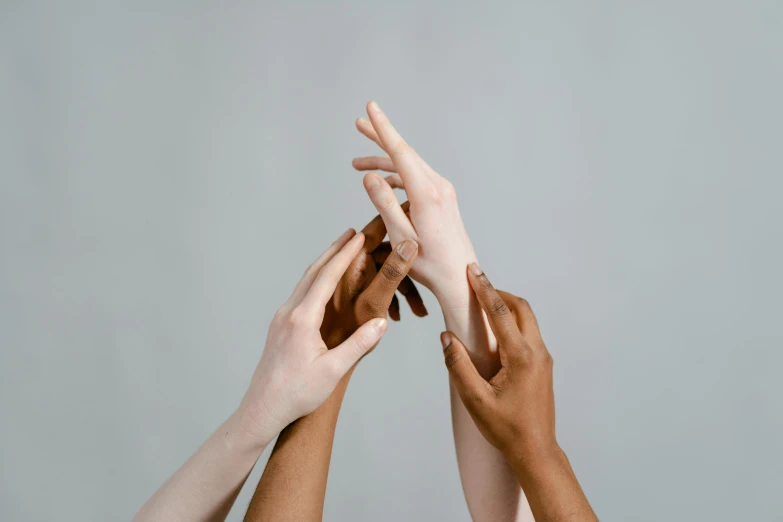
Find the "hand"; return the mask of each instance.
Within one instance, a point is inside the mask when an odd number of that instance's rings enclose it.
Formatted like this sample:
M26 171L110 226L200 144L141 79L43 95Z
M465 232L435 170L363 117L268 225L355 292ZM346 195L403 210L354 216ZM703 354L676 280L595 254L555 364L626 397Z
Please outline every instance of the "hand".
M264 351L240 408L241 427L261 445L266 445L291 422L313 411L327 399L339 381L380 339L387 327L387 321L382 318L373 319L357 329L343 342L329 351L319 331L326 307L344 273L361 249L365 238L363 234L349 230L330 246L306 271L290 298L276 314L270 326Z
M400 320L400 311L395 291L399 290L405 297L414 314L419 317L427 316L427 311L414 284L407 275L418 251L418 246L415 241L409 240L402 242L393 250L388 242L381 243L386 234L386 229L380 216L376 216L362 231L365 236L364 246L344 274L333 297L327 305L321 330L321 334L328 347L333 347L343 342L361 325L374 318L384 318L388 314L394 320Z
M444 332L441 336L446 364L459 395L477 426L486 439L503 453L510 462L526 463L537 456L556 450L554 397L552 373L553 361L542 340L536 318L527 301L507 293L497 293L477 264L472 263L468 271L468 278L481 306L486 313L492 330L497 340L501 368L488 382L480 376L461 341L452 332Z
M361 171L378 169L395 173L385 179L374 173L367 174L364 179L364 186L387 227L392 247L407 239L418 241L420 251L411 271L411 276L431 290L444 307L463 307L468 305L469 293L465 279L465 266L477 259L460 216L454 186L436 172L404 141L375 102L370 102L366 108L370 121L361 118L356 121L357 129L380 146L389 155L358 158L353 161L354 168ZM410 205L409 218L398 203L392 188L400 188L406 191Z

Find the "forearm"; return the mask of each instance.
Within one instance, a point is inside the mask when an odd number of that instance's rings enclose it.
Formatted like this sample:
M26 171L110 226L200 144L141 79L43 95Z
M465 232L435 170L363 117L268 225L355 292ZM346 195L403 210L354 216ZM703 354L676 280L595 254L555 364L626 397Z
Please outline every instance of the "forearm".
M453 430L459 470L464 492L472 518L475 522L496 521L532 521L533 517L513 471L505 457L483 437L462 402L453 385L450 385ZM465 277L464 284L453 284L447 297L442 292L439 298L447 329L466 341L465 345L471 347L471 357L480 373L488 379L497 370L499 365L494 338L485 321L483 313Z
M320 522L322 518L326 487L336 425L343 399L352 371L341 380L328 400L312 413L294 422L281 432L251 501L245 517L245 522L275 521Z
M598 520L581 488L565 453L556 445L549 449L540 449L534 457L520 458L511 458L515 472L520 484L527 493L527 497L537 522L554 522L569 521L590 522Z
M183 466L154 494L134 517L134 522L167 521L221 521L225 519L246 479L267 443L252 439L240 427L239 413L234 413L224 422Z

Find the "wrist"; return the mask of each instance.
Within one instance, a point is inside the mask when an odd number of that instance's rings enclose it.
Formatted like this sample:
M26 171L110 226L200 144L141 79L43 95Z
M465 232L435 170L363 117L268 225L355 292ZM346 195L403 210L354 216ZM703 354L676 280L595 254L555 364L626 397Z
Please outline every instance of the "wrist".
M561 467L568 462L565 452L561 449L556 440L533 443L522 444L504 452L507 459L512 466L520 482L533 478L542 474L548 474L553 470Z
M224 442L229 449L239 454L260 455L277 434L271 426L260 426L253 421L241 405L228 419L222 434Z
M469 307L472 301L471 296L473 292L467 277L467 268L470 263L477 262L476 255L466 256L466 257L460 261L442 269L437 280L432 285L431 290L435 296L444 314L453 310L463 310Z

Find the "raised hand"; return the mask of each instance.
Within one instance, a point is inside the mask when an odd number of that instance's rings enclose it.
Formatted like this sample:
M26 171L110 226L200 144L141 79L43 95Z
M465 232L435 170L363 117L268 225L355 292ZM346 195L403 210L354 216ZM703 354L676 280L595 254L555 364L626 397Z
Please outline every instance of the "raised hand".
M431 290L445 307L466 306L469 297L464 267L477 259L460 216L455 190L452 184L432 169L399 134L375 102L370 102L367 107L368 120L361 118L356 121L357 129L380 146L389 155L358 158L353 161L353 167L360 171L381 170L395 173L385 179L376 173L366 174L363 185L386 225L393 247L405 239L415 239L420 245L419 255L411 271L411 276ZM410 205L408 216L398 203L392 188L405 189Z
M256 436L261 443L266 444L291 422L311 412L327 399L340 380L362 356L375 346L387 328L386 318L376 318L361 325L343 341L330 350L321 335L320 330L326 307L343 275L361 249L365 239L364 234L349 230L330 246L306 271L290 298L277 312L269 329L266 346L249 388L240 407L243 428Z
M457 334L467 343L472 360L482 375L492 376L500 367L494 339L467 280L466 267L477 259L461 218L453 185L429 166L398 133L376 103L370 102L367 106L368 119L359 118L355 125L362 134L376 143L386 155L357 158L353 160L354 168L361 171L380 170L392 173L385 178L374 172L364 175L364 187L386 224L392 246L406 239L415 239L419 244L419 254L410 272L412 278L429 288L437 298L442 310L447 329ZM502 454L484 439L452 386L451 405L456 453L463 487L473 521L486 522L501 520L530 521L532 517L516 478ZM408 197L409 208L408 213L398 205L393 188L403 189Z
M529 502L533 514L537 522L568 520L581 521L597 521L583 493L563 451L559 448L555 434L555 414L551 357L543 341L536 318L527 301L507 293L498 293L475 262L469 268L469 280L487 317L497 340L501 369L488 380L480 375L459 338L451 332L444 332L441 336L446 364L458 393L478 428L487 440L501 451L513 468Z
M290 424L280 435L251 501L245 518L246 522L274 521L279 522L321 522L323 515L323 508L334 433L341 404L352 371L348 371L327 401L312 413ZM426 315L426 310L413 284L406 275L416 256L417 244L410 240L401 243L392 251L388 244L381 244L386 230L379 216L362 229L366 239L363 247L344 275L333 297L327 305L321 333L328 347L338 345L351 335L359 326L375 318L385 317L388 311L392 318L396 290L401 290L416 315Z
M414 284L407 275L418 253L418 244L412 240L403 241L394 248L387 242L382 242L386 234L386 229L382 218L378 216L361 230L365 237L364 246L345 272L332 299L327 303L321 333L328 347L336 346L347 338L361 325L373 318L384 318L387 314L394 320L400 320L399 306L395 292L399 291L406 299L415 316L423 317L427 315L427 310Z

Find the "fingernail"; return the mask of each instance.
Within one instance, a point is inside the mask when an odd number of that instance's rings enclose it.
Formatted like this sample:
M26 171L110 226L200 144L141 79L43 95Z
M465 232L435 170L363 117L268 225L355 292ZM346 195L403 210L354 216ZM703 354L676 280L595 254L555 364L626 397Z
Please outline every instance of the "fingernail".
M372 327L377 331L381 333L382 333L387 329L388 323L386 319L384 318L377 318L372 320Z
M365 185L368 190L371 190L377 188L380 184L377 176L373 175L369 175L366 179Z
M483 273L479 266L476 262L472 262L469 267L470 270L474 275L479 276L483 274Z
M442 345L444 351L451 343L451 339L450 335L446 332L442 332L440 335L440 338Z
M418 249L418 245L416 241L412 240L405 240L398 246L397 251L401 258L405 261L410 261L413 257Z

